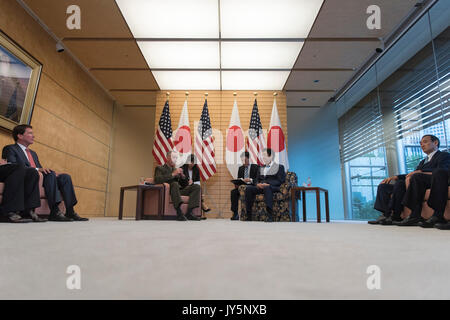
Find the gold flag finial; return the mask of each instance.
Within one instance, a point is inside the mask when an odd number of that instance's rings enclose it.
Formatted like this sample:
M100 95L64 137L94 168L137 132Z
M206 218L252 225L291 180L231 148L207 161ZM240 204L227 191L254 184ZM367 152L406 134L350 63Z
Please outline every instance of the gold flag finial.
M237 96L237 92L233 92L233 96L236 97Z
M189 95L189 92L187 90L185 93L186 99Z
M259 94L256 92L253 93L256 99L257 96Z
M166 99L169 100L170 94L170 92L166 92Z
M207 91L205 94L205 97L209 97L207 96L209 95Z
M276 93L275 91L273 94L274 97L277 97L278 95L277 91Z

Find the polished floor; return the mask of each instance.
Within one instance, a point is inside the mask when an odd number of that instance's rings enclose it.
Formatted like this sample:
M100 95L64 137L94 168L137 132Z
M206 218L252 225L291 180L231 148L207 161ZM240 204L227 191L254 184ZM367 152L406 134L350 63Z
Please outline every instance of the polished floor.
M450 298L450 232L431 229L372 226L361 223L254 223L224 220L209 220L197 222L115 220L111 219L96 219L83 223L53 223L18 225L0 224L0 299L348 299L389 299ZM378 266L380 271L380 289L369 290L367 286L368 277L367 268L372 265ZM75 275L67 274L67 268L73 265L80 267L81 290L68 290L67 279L73 280Z

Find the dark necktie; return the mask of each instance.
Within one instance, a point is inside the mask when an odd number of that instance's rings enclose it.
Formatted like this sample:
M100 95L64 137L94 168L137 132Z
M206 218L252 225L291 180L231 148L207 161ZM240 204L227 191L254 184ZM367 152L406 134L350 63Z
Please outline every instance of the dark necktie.
M249 171L248 166L245 166L244 169L244 178L248 178L249 176Z

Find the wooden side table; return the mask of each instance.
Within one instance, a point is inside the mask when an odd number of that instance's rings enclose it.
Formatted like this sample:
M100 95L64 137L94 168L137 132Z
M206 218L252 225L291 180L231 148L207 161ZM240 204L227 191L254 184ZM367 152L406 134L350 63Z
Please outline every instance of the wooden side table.
M137 185L131 186L121 187L120 192L119 215L118 219L122 221L123 215L123 210L124 192L128 190L133 190L137 191L136 210L136 220L140 220L143 218L144 204L143 206L144 198L144 193L149 190L156 190L159 192L158 203L158 213L157 211L158 218L162 219L163 214L164 196L165 193L164 186L165 185L160 184L156 185Z
M328 190L318 187L291 187L292 215L292 221L295 222L296 220L296 209L298 200L296 196L297 191L302 191L303 217L303 222L307 222L306 207L306 192L316 192L317 219L317 223L321 223L321 212L320 191L324 192L325 196L326 214L326 222L330 222L329 211L329 201Z

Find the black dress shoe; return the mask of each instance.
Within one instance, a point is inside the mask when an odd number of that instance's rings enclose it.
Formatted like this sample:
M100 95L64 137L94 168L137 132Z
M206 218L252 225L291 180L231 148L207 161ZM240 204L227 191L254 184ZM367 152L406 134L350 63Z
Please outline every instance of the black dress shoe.
M187 220L196 221L200 221L201 219L195 216L191 213L187 213L185 216Z
M384 215L380 215L377 219L372 221L368 221L368 224L374 225L381 224L381 222L387 219Z
M421 217L417 218L415 218L410 216L404 219L400 222L395 224L395 225L400 226L417 226L420 224L418 223L424 220Z
M234 213L232 217L231 216L230 220L239 220L239 215L236 213Z
M12 223L28 223L33 221L30 219L22 218L19 214L15 213L8 213L7 215L1 218L1 222Z
M390 217L387 218L382 220L379 224L384 226L395 225L396 225L402 221L402 219L397 219Z
M441 230L450 230L450 222L445 222L440 223L436 223L433 227Z
M40 218L35 212L31 211L29 214L31 217L32 221L38 223L47 222L47 219Z
M72 212L74 213L64 215L68 218L73 220L74 221L87 221L90 219L86 218L83 218L79 216L76 212Z
M433 215L432 217L425 221L419 223L419 227L420 226L424 228L432 228L438 223L444 223L448 222L444 219Z
M60 222L72 222L73 220L69 218L67 218L62 212L58 212L56 213L52 213L50 214L48 219L49 221Z
M178 214L176 220L179 221L187 221L187 218L182 214L180 214L182 215Z

